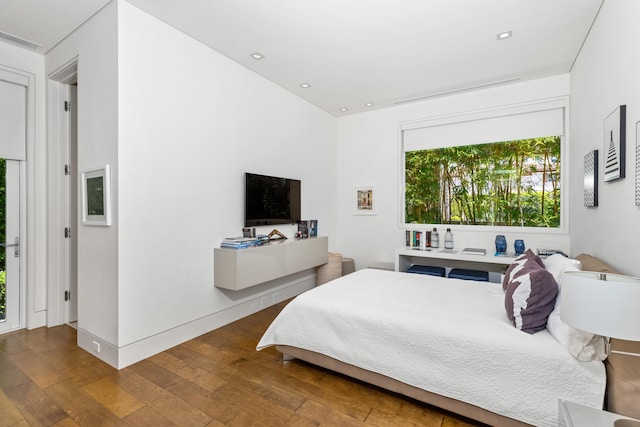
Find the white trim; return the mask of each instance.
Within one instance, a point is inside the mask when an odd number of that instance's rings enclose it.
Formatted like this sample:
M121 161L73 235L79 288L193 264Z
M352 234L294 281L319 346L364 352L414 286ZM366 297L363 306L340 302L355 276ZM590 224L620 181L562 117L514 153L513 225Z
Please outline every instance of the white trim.
M99 338L80 328L78 330L78 346L82 348L117 369L121 369L177 345L252 314L267 307L283 301L315 287L316 283L316 274L312 273L292 282L287 287L277 289L265 294L256 295L253 299L176 327L120 347ZM100 345L100 353L94 351L93 341Z

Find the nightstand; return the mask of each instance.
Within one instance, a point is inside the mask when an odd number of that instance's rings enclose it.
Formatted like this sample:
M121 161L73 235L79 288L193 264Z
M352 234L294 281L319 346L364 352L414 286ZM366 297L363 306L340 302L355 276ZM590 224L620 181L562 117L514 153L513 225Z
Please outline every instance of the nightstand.
M640 420L636 420L612 413L571 402L559 400L559 415L560 427L640 427Z

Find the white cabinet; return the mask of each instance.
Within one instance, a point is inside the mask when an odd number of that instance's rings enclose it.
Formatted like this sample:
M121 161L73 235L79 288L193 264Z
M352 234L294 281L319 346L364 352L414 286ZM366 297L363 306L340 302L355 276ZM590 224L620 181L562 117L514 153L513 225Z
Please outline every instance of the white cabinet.
M325 264L328 259L328 237L320 237L297 240L288 239L280 242L276 241L254 248L242 249L214 248L214 283L216 287L234 290L239 290Z

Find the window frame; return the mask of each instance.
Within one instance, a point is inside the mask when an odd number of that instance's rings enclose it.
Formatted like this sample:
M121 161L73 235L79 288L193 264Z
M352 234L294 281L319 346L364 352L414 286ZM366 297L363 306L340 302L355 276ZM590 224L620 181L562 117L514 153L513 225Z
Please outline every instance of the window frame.
M446 227L461 231L485 232L494 233L528 233L535 234L568 235L569 231L568 220L569 213L570 173L570 151L569 100L568 95L544 100L521 103L479 110L474 110L401 122L398 126L399 183L398 224L399 229L430 229L434 227ZM482 119L489 119L521 113L534 112L543 109L552 109L555 108L563 108L564 131L561 137L561 163L560 180L561 184L560 209L560 224L557 228L510 226L498 226L455 224L427 224L407 223L405 216L406 163L404 145L404 131L435 126L448 125ZM429 148L441 148L442 146L435 145ZM470 145L462 143L459 145Z

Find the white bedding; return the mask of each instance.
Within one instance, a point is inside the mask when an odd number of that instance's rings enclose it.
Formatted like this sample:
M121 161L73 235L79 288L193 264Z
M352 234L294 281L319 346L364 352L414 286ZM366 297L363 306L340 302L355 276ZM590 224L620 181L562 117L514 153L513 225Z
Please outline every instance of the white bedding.
M601 361L582 362L575 359L546 330L530 335L514 328L507 319L504 307L504 293L500 284L476 282L370 269L358 271L301 294L284 308L265 333L257 346L258 350L274 345L286 345L314 351L432 392L478 406L487 410L537 426L558 426L558 398L598 408L602 407L606 382L604 365Z

